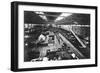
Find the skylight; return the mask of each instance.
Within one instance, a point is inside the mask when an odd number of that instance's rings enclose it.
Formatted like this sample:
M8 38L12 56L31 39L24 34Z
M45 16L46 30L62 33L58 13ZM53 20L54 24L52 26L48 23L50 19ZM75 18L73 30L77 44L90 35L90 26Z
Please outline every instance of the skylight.
M62 20L62 19L71 15L73 14L69 13L63 13L54 21L57 21Z
M37 14L42 18L47 21L46 15L45 17L43 12L34 12ZM39 14L43 14L44 15L39 15Z

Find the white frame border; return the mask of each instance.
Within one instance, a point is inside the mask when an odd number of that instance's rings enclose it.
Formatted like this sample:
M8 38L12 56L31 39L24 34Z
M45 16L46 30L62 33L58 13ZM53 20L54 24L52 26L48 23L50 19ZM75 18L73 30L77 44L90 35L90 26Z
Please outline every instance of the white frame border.
M18 49L18 68L35 68L46 67L61 66L69 66L78 65L82 65L95 64L95 30L94 32L95 28L95 9L91 9L77 8L72 8L74 7L70 8L69 7L67 8L68 7L64 8L60 7L56 7L40 6L36 6L32 5L34 6L23 5L19 5L18 8L18 36L19 34L18 39L19 37L18 42L18 46L19 44ZM40 62L24 62L24 11L48 11L53 12L51 11L56 12L64 12L79 13L89 14L91 15L90 24L91 22L90 27L91 44L93 45L90 45L91 49L91 59L86 59L76 60L60 61L56 61Z

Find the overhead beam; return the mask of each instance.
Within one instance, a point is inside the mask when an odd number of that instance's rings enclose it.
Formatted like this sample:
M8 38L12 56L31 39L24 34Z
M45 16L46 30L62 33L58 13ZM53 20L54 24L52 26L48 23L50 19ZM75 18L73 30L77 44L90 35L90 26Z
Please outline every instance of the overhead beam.
M59 15L55 15L47 14L39 14L37 15L47 16L58 17L58 16ZM59 16L60 17L67 17L65 16Z
M90 25L80 25L70 24L66 24L67 25L65 26L70 26L73 27L71 26L83 27L90 27ZM65 25L65 24L60 24L62 25L57 25L60 26Z

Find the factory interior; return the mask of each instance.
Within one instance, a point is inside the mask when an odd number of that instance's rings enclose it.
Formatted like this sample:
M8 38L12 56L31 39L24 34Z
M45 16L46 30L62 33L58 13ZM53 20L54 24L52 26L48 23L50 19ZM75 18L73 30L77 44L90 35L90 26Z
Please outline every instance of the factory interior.
M48 61L53 61L66 60L76 60L85 59L89 59L91 58L90 51L90 14L75 13L61 12L54 12L36 11L24 11L24 62Z

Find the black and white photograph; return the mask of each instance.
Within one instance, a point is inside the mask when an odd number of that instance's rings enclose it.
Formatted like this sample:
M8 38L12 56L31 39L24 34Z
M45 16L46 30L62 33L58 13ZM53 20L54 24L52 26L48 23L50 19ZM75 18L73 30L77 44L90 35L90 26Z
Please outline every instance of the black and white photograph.
M12 38L12 42L11 57L12 55L11 62L11 67L12 71L18 71L37 70L56 69L68 68L87 67L97 66L97 7L93 6L88 6L72 5L54 4L40 3L20 2L13 2L12 5Z
M52 12L34 11L24 11L24 60L25 62L30 61L28 62L43 61L50 61L69 60L75 60L86 59L90 59L90 36L91 38L90 33L90 14L71 13L57 12Z

